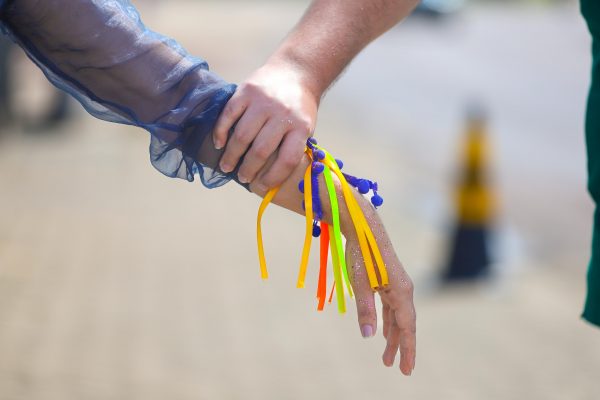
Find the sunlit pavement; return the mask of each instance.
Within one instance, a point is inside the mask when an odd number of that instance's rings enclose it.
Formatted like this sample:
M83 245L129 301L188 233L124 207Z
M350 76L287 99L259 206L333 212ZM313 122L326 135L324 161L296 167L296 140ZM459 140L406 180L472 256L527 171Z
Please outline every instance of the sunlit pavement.
M596 399L600 383L600 332L580 320L592 208L585 192L585 166L582 126L589 65L587 33L574 5L556 9L478 7L441 24L416 19L399 26L359 57L324 101L317 132L322 142L346 162L348 170L379 180L386 203L381 210L399 254L416 282L419 342L417 366L411 379L381 365L384 338L361 339L354 311L340 317L332 305L323 314L315 311L316 270L304 291L294 288L303 235L302 218L270 207L264 225L270 280L260 281L255 246L255 214L260 201L233 183L218 191L162 177L147 162L147 136L137 129L100 122L82 115L55 135L27 136L16 127L4 132L0 142L0 400L63 399L343 399L388 398L435 399ZM451 221L451 185L466 105L472 98L481 99L489 110L495 187L499 197L497 280L488 284L437 291L434 277L444 257L447 224ZM165 3L143 11L147 24L180 40L190 50L207 58L215 71L236 82L260 64L301 13L303 3Z

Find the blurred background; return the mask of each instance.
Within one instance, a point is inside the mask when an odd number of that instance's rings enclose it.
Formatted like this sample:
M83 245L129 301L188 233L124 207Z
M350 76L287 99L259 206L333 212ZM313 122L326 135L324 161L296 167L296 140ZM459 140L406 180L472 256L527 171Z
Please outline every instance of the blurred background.
M377 179L386 202L381 212L397 251L415 283L418 318L418 357L415 371L409 379L379 361L385 345L383 336L362 340L353 309L340 317L334 305L316 313L316 262L312 263L306 290L294 289L303 236L301 217L270 207L263 224L271 278L260 281L255 242L255 217L260 200L233 183L217 191L159 175L148 162L146 132L91 119L79 106L48 86L40 72L3 38L0 50L0 400L73 399L341 399L390 398L437 399L597 399L600 386L600 331L581 320L593 207L586 191L583 121L590 66L590 40L576 1L430 1L423 4L418 12L371 45L352 64L322 102L317 131L320 141L346 162L348 172ZM212 69L230 81L239 82L261 64L302 14L309 1L135 1L147 25L180 41L190 51L207 59ZM487 209L475 223L464 220L465 203ZM473 264L472 272L448 282L457 260ZM484 143L488 150L469 162L470 149ZM468 200L475 185L479 200ZM464 259L464 252L482 257Z

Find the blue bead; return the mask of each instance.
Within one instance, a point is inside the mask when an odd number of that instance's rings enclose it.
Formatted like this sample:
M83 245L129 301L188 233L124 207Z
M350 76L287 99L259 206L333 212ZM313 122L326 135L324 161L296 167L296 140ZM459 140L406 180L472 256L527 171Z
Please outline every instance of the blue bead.
M342 160L341 159L337 159L335 160L340 170L343 168L344 164Z
M307 144L309 143L313 145L316 145L317 144L317 140L314 138L312 137L307 140Z
M321 229L317 224L313 225L312 236L315 237L319 237L321 233Z
M322 173L324 169L324 165L320 162L313 162L312 167L313 171L317 174L318 174Z
M315 159L319 160L323 160L325 157L326 156L324 151L320 149L317 150L313 152Z
M369 182L368 181L364 179L359 179L356 186L358 190L361 194L365 194L369 192L370 188Z
M376 207L378 207L382 205L383 203L383 198L377 194L376 194L371 197L371 203Z
M298 188L301 193L304 193L304 180L301 180L298 185Z

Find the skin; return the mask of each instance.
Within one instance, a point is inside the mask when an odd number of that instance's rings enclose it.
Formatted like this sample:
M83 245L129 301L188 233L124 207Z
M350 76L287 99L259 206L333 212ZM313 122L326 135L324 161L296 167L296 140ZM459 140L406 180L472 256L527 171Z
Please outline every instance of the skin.
M243 118L238 123L222 160L230 160L227 155L241 131L253 132L243 126L259 126L261 111L268 110L259 137L251 134L244 140L254 148L262 146L261 159L265 160L252 175L243 170L251 184L251 190L262 197L267 190L263 180L280 175L281 189L273 202L302 215L301 196L296 187L310 161L303 153L305 140L312 130L320 96L354 55L370 41L394 23L397 15L407 12L412 1L393 1L319 0L314 2L301 22L269 62L269 66L261 69L253 83L240 88L239 97L248 96L243 105ZM398 351L401 352L400 368L404 374L411 374L415 360L415 312L413 304L413 286L397 257L381 221L368 201L357 193L356 198L380 246L390 276L390 284L378 291L383 305L383 329L387 344L383 356L384 364L391 366ZM144 72L135 76L143 80L125 79L119 70L105 73L90 81L83 68L88 62L85 52L73 50L68 62L61 63L68 75L77 76L80 84L107 100L126 105L142 119L170 111L181 98L181 92L158 91L144 79ZM26 28L35 26L38 30L53 18L68 19L69 15L94 11L97 5L88 1L75 2L66 14L58 1L20 1L18 13L10 20L21 29L20 34L37 44L38 49L44 49L46 58L56 61L63 52L52 43L69 44L77 35L60 36L60 31L45 30L43 35L35 35L36 31L28 32ZM347 239L348 264L352 266L351 275L357 305L359 324L365 333L365 327L370 327L369 337L376 332L377 319L374 296L364 272L364 262L361 257L349 214L339 194L341 230ZM181 55L159 47L152 48L156 65L176 65L181 59ZM214 166L220 154L209 143L202 146L197 159ZM331 223L328 196L321 197L326 221ZM267 127L278 126L278 120L290 127L283 133ZM260 144L271 135L285 138L285 142L267 140L269 146ZM140 71L150 72L153 62L139 65ZM236 121L237 114L227 110L225 118ZM91 27L75 25L84 35ZM251 150L246 157L246 162L253 162ZM110 46L106 46L109 51L100 58L110 58ZM326 194L325 186L320 179L321 193ZM286 113L285 118L277 113L283 109ZM124 37L131 37L131 33L126 29ZM221 135L230 129L221 127ZM239 102L234 98L232 108ZM100 42L101 48L107 44Z
M320 100L326 91L356 55L369 43L407 16L417 4L419 0L314 0L296 26L263 66L254 72L238 89L226 106L218 121L213 134L213 141L217 149L226 148L219 167L225 172L231 172L246 152L238 174L241 183L252 182L263 190L282 184L302 159L306 139L313 135ZM269 157L277 151L278 156L270 168L264 168Z
M403 374L410 375L414 369L416 352L416 316L413 300L413 284L397 257L392 244L376 211L366 199L356 191L352 191L375 237L382 254L389 277L389 284L385 287L377 290L382 303L383 334L386 339L386 346L382 356L383 363L388 367L393 365L396 355L400 351L401 356L399 367ZM338 199L341 230L346 239L346 259L355 296L359 326L364 337L365 327L370 326L370 336L375 335L377 328L377 314L375 306L375 294L369 284L355 231L341 191L340 182L334 177ZM283 183L272 202L304 216L301 204L303 197L297 187L298 182L303 179L304 173L311 161L304 154L299 163ZM330 224L332 220L330 204L322 174L319 178L319 191L324 215L322 219ZM266 193L257 182L250 182L250 190L263 198ZM268 170L276 161L277 155L273 154L262 169Z

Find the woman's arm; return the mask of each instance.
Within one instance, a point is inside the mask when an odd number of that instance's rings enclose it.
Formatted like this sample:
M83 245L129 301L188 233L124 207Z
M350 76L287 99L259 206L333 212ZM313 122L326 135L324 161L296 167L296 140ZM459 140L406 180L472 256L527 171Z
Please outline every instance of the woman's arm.
M72 95L94 116L109 121L139 126L151 133L150 155L152 164L167 176L193 180L195 174L199 174L202 181L208 187L221 186L235 175L221 173L216 166L221 154L214 149L211 134L218 116L235 90L235 85L226 82L208 70L208 64L203 60L190 55L174 41L146 28L136 10L128 0L8 0L0 10L0 28L24 48L30 58L40 67L51 82Z
M353 189L353 193L375 237L385 263L389 278L389 284L378 292L382 301L383 333L388 343L382 356L385 366L392 366L398 349L401 354L400 369L406 375L410 375L415 365L416 345L416 315L413 303L413 284L398 258L381 220L369 201ZM359 326L364 337L369 337L375 334L377 322L374 294L369 283L352 221L341 192L340 181L334 176L339 208L341 229L347 241L346 250L346 261L355 296ZM304 173L311 162L306 154L288 179L284 181L273 200L275 204L304 216L301 204L304 196L298 191L298 184L304 177ZM319 189L324 221L331 224L331 208L325 184L321 174L319 180ZM257 182L251 182L250 190L263 198L266 193ZM265 172L275 160L278 154L273 154L258 176Z

